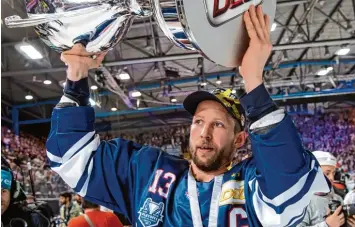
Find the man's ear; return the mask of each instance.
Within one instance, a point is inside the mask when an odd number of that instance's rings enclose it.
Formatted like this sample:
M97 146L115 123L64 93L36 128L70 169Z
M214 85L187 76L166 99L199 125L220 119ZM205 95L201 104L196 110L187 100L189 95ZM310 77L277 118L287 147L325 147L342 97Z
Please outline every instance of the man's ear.
M243 131L239 132L238 134L236 134L234 142L236 149L238 149L242 147L245 143L248 136L247 132Z

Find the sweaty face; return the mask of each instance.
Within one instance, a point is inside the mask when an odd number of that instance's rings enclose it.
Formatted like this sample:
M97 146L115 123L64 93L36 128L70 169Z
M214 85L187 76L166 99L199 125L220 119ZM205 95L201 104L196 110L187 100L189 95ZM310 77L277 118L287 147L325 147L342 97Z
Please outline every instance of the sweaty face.
M333 183L336 170L337 169L333 166L323 165L321 167L324 175L332 182L330 183Z
M235 143L234 122L232 117L228 113L222 105L214 101L203 101L197 107L190 130L190 151L193 162L197 167L203 171L208 172L214 171L229 163L231 160L232 155L236 149Z
M2 189L1 194L1 214L2 214L6 211L9 206L10 202L10 191L6 189Z

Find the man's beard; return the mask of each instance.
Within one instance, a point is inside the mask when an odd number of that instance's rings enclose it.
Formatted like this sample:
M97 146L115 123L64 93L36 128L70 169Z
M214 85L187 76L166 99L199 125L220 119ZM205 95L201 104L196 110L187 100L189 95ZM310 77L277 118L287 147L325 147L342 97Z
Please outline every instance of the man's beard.
M215 153L211 156L206 159L206 161L201 160L197 153L198 148L196 147L192 147L190 143L190 152L192 160L197 167L201 170L205 172L211 172L215 171L219 169L224 165L227 165L231 158L231 154L233 149L233 146L226 146L220 150L214 151Z

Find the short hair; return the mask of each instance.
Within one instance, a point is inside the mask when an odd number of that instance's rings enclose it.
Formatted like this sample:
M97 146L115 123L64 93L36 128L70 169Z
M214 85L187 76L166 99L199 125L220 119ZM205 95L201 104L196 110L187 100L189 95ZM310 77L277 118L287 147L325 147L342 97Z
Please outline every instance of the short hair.
M82 206L83 209L97 208L101 207L100 206L85 199L83 199Z
M72 199L72 194L69 192L65 192L61 194L60 193L60 197L69 198L71 201Z
M242 131L242 128L240 124L237 120L233 118L234 124L234 133L236 134Z

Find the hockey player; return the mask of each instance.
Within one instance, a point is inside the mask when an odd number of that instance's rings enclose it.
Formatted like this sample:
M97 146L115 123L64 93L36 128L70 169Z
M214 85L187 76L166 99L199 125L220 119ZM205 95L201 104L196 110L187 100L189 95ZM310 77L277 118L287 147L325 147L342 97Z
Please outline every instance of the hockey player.
M94 129L95 114L93 108L89 106L88 69L98 67L103 59L104 53L92 59L82 46L76 45L72 50L62 54L62 60L68 65L67 82L62 99L53 112L51 129L47 143L47 154L52 168L78 193L86 199L126 215L134 226L144 227L161 226L167 227L188 226L200 227L233 226L294 226L302 220L313 192L329 192L329 186L313 155L309 152L304 150L295 127L289 116L277 107L264 87L262 79L263 69L271 51L269 18L263 14L261 7L252 7L243 15L250 39L249 47L242 60L240 72L245 82L246 94L238 100L229 90L217 90L211 93L200 91L189 95L184 102L185 109L193 115L190 136L191 163L151 147L143 146L119 138L101 142ZM243 127L243 108L249 121L248 132L252 145L253 157L237 163L232 160L236 150L242 146L246 137Z

